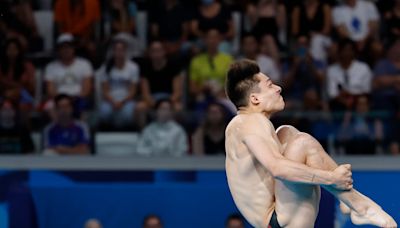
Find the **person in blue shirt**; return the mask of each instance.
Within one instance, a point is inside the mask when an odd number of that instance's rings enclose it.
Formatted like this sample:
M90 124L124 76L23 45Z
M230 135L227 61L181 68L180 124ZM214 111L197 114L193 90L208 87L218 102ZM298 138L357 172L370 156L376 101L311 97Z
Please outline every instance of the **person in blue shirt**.
M89 139L89 132L87 124L83 122L73 119L73 101L71 97L64 94L60 94L55 97L54 101L56 109L56 119L45 128L44 135L44 140L45 154L58 154L62 155L73 154L90 154Z

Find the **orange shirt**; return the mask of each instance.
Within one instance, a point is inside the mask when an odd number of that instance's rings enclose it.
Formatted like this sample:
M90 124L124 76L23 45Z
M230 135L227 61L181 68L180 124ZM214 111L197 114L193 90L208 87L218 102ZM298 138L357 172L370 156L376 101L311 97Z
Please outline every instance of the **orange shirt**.
M70 4L70 0L57 0L55 5L54 12L54 19L59 27L61 33L70 33L76 36L83 38L89 38L93 31L92 27L94 23L100 20L100 8L98 0L82 0L83 7L77 7L73 10Z

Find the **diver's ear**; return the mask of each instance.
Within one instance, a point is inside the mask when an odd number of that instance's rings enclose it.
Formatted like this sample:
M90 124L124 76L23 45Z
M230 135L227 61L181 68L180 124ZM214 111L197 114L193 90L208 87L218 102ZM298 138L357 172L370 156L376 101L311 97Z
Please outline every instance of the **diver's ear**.
M261 102L260 101L258 97L257 94L253 93L251 93L249 99L251 104L252 103L253 105L257 105Z

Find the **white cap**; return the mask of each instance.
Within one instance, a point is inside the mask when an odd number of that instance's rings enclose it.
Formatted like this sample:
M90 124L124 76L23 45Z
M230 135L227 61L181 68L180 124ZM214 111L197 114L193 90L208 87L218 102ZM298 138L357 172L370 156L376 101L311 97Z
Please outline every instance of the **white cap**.
M65 34L61 34L57 39L57 44L59 45L65 43L72 43L74 40L74 38L72 34L68 33L63 33Z

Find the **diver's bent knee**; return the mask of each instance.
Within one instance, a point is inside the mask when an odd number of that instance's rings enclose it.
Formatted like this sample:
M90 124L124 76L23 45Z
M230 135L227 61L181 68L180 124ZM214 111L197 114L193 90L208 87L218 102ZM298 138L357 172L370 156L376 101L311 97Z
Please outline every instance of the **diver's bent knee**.
M280 143L285 143L291 140L296 134L300 132L299 130L298 130L294 127L290 125L281 125L281 126L277 128L276 133L278 137L278 139L282 142Z

